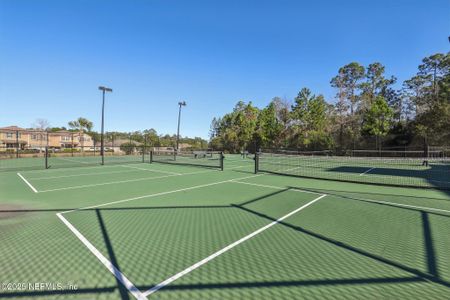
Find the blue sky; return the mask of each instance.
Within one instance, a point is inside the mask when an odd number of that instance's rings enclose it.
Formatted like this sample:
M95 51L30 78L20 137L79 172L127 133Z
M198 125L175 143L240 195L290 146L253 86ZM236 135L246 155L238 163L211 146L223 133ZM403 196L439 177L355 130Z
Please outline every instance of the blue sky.
M230 111L238 100L251 101L262 108L275 96L292 99L302 87L308 87L316 93L323 93L331 103L335 92L328 83L341 66L353 61L365 64L378 61L386 66L387 75L396 75L400 82L414 74L422 58L437 52L449 52L450 16L450 1L444 0L315 1L234 1L173 1L169 0L97 1L0 0L0 126L13 125L28 127L38 118L48 119L52 126L65 126L69 120L82 116L94 121L97 131L100 124L101 96L96 87L103 84L112 87L115 91L107 97L106 130L130 131L154 128L160 133L176 133L177 101L185 99L188 104L182 115L182 135L207 137L211 119Z

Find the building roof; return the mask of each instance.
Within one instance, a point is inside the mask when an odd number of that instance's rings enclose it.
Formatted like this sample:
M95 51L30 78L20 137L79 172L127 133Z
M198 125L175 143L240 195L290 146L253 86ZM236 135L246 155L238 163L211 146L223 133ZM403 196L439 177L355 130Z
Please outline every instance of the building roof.
M57 130L59 131L50 132L53 133L68 133L72 134L73 133L74 134L79 132L74 132L66 130Z
M0 130L3 131L25 131L26 129L18 127L19 126L11 125L13 126L1 127L0 126Z

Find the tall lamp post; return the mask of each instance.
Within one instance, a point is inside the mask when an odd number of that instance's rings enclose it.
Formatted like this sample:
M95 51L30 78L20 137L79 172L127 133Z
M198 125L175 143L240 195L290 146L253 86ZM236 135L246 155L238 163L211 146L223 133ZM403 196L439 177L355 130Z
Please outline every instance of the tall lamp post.
M178 121L177 134L176 147L176 151L180 150L179 149L179 138L180 124L181 112L181 108L182 106L186 106L186 102L184 101L180 101L182 102L178 102L179 108Z
M101 131L101 150L100 150L102 158L102 165L104 165L104 115L105 97L105 93L108 92L112 92L112 89L107 87L101 86L99 86L99 90L103 91L102 92L102 112Z

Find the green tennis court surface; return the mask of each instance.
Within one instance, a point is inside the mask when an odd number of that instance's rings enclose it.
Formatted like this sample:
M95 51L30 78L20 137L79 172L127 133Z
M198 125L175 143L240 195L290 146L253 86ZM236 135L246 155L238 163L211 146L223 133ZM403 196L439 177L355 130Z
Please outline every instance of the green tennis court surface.
M138 163L140 157L104 166L92 165L76 168L29 169L0 172L0 298L18 299L318 299L450 299L450 192L446 190L405 188L370 185L276 175L266 172L254 173L254 161L227 154L223 171L213 168L161 163ZM348 172L361 177L386 175L375 169L362 175L365 170L353 169ZM335 166L327 165L328 174L346 165L341 162ZM428 177L416 177L421 182L430 182ZM293 167L289 161L284 171Z

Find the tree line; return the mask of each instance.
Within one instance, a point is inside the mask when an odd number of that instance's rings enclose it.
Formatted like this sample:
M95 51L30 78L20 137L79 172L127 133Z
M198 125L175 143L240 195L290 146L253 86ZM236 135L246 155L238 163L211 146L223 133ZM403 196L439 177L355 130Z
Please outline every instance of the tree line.
M322 94L316 94L305 86L292 101L278 97L273 98L267 106L261 109L249 102L239 101L231 112L212 120L210 135L210 146L215 149L221 149L232 152L246 150L253 151L260 148L293 148L306 151L321 150L333 150L337 153L345 153L353 149L412 149L431 145L448 146L450 142L450 53L438 53L423 59L415 75L402 83L401 88L394 88L398 78L386 74L384 65L378 62L364 66L356 62L352 62L340 68L335 76L329 82L336 92L334 99L327 101Z
M142 131L124 132L105 132L105 140L109 143L114 143L114 141L123 140L127 140L129 144L140 145L145 145L153 147L169 147L176 148L176 141L177 137L176 134L168 135L170 134L158 134L155 129L147 129ZM199 137L189 138L191 137L180 137L179 142L181 144L188 144L190 149L206 149L209 142ZM98 142L101 135L97 134L97 140Z
M171 135L167 134L158 134L155 129L147 129L140 131L127 132L113 131L105 132L104 140L108 144L119 146L119 143L126 143L129 147L133 147L137 145L146 145L152 147L175 147L177 137L175 134ZM66 130L75 133L79 133L86 132L93 140L96 145L99 145L101 138L101 133L92 130L94 125L92 121L82 117L80 117L75 120L67 122L68 127L51 127L49 122L45 119L37 119L33 125L34 128L51 132ZM188 148L197 149L204 149L208 147L208 141L199 137L195 137L193 138L180 136L180 144L189 144Z

